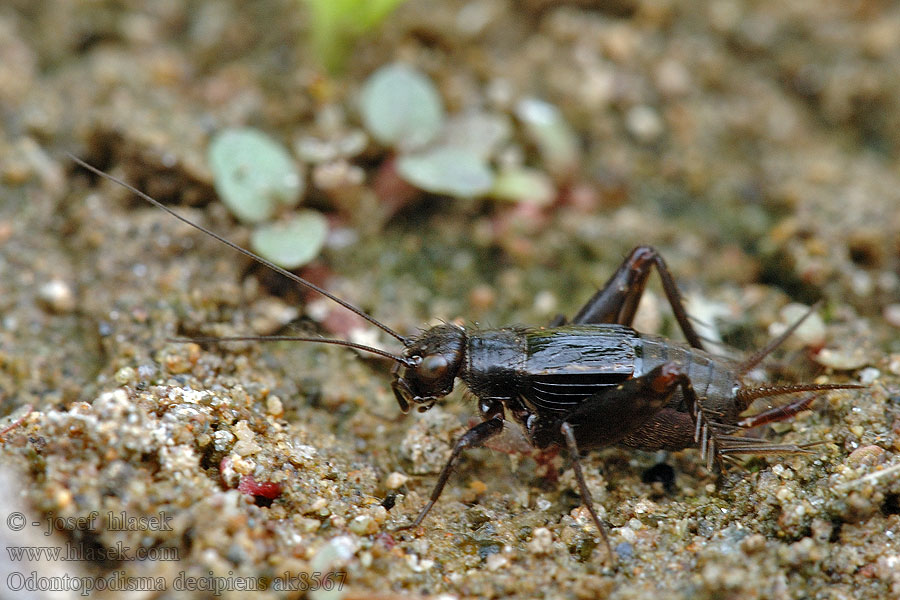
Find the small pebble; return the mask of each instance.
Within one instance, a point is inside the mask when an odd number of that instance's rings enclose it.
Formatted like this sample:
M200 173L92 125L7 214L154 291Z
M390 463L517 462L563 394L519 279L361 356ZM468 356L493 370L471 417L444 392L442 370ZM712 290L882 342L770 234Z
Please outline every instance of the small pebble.
M370 535L376 533L378 529L378 524L372 516L367 514L363 514L352 519L348 525L349 530L358 535Z
M416 554L407 554L407 562L412 571L419 573L430 570L434 565L434 561L430 559L420 559Z
M4 243L13 235L14 229L12 223L8 220L0 220L0 244Z
M883 310L883 315L886 321L891 325L900 329L900 303L888 304Z
M469 483L469 489L473 491L474 493L479 495L484 493L487 489L487 485L483 482L479 480L474 480Z
M879 446L873 445L866 445L855 449L847 458L846 463L850 466L855 467L865 465L874 465L878 464L884 460L885 450Z
M823 318L816 312L812 312L797 328L786 342L788 348L813 347L820 347L824 345L826 338L826 328ZM797 303L792 303L783 307L779 314L780 320L769 327L770 336L775 337L781 334L788 328L802 319L809 312L810 307Z
M247 441L241 440L232 445L232 452L239 456L248 456L259 453L262 449L261 446L252 441Z
M352 536L343 535L333 538L316 552L311 562L311 570L326 571L332 568L333 566L342 564L354 556L359 549L359 544Z
M535 503L535 509L540 512L544 512L548 510L553 504L552 502L541 496Z
M509 561L506 557L498 553L488 555L485 562L486 566L489 571L496 571L507 565Z
M626 116L626 126L631 134L637 139L642 142L648 143L656 140L661 136L664 131L664 125L657 111L649 106L643 105L633 107L629 110Z
M766 538L760 534L751 534L743 539L740 543L741 550L746 554L751 555L759 552L765 548L766 542Z
M130 367L123 367L116 372L114 378L116 382L120 385L124 385L136 380L136 372L134 368Z
M250 459L245 459L237 455L233 454L230 457L232 466L235 472L241 475L248 475L253 472L256 466L255 462Z
M326 499L321 497L316 497L312 502L309 507L308 512L312 513L315 512L319 512L327 509L327 505L328 503Z
M388 475L385 481L385 487L391 490L395 490L401 487L408 481L409 477L405 474L400 472L394 471Z
M274 395L268 397L266 401L267 413L277 418L283 415L284 411L282 402L279 397Z
M636 541L637 537L634 529L627 527L621 527L616 530L619 535L627 542L632 543Z
M858 347L847 347L849 348L836 349L824 348L814 356L814 361L826 367L838 370L844 370L849 371L861 368L868 363L868 357L862 348Z
M531 553L539 555L546 554L551 550L553 541L552 534L548 528L540 527L533 531L532 539L528 544L528 548Z
M859 372L859 376L860 382L867 385L872 383L875 381L881 376L881 372L877 369L873 367L869 367L864 369Z
M224 451L228 449L235 439L233 434L229 431L225 430L220 430L213 433L214 443L214 447L216 451Z
M220 461L219 470L219 475L224 485L230 488L236 487L239 481L239 475L233 467L233 462L229 457L225 457Z
M38 299L43 306L55 313L62 314L72 312L76 306L75 296L71 287L68 283L58 279L54 279L42 284L38 290Z
M253 441L255 434L250 428L246 420L240 421L232 427L232 432L234 433L238 440L245 441Z
M900 354L891 354L889 357L888 368L891 373L895 375L900 375Z
M548 290L542 290L535 295L534 302L534 307L536 311L542 314L549 314L557 310L558 300L555 294Z
M295 517L294 521L301 532L312 533L318 530L322 524L318 519L303 517Z
M682 63L672 59L666 59L659 63L655 70L654 76L656 84L661 93L671 97L682 96L690 92L692 83L690 72Z
M633 558L634 554L634 547L632 543L626 542L621 542L615 546L614 550L615 554L621 558L626 559Z
M272 500L280 496L283 490L283 486L279 483L267 481L257 481L250 474L240 478L238 489L241 492L249 495L263 497Z
M173 374L180 374L189 372L200 356L200 349L199 345L193 343L189 343L179 347L177 353L168 354L164 354L162 361L167 371Z
M276 298L265 298L254 303L254 313L250 321L250 325L253 331L261 335L272 335L281 329L286 325L298 318L299 314L298 308L290 305Z
M72 494L69 490L62 488L56 490L53 496L57 509L60 511L68 509L73 499Z
M380 505L376 505L370 509L370 513L375 522L380 525L384 523L387 519L388 515L388 511L384 506Z
M775 494L776 498L783 503L794 499L795 495L791 489L787 487L779 487Z

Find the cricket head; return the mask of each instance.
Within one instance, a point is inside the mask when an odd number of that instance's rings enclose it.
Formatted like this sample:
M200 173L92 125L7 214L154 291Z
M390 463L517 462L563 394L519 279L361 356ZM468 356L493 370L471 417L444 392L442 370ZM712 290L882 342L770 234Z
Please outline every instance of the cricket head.
M410 339L403 354L404 361L396 363L393 372L392 388L401 410L405 413L409 411L411 405L417 405L420 412L424 412L431 408L437 400L452 392L455 378L459 375L464 363L466 354L466 333L462 327L449 324L443 324L428 329L419 337Z

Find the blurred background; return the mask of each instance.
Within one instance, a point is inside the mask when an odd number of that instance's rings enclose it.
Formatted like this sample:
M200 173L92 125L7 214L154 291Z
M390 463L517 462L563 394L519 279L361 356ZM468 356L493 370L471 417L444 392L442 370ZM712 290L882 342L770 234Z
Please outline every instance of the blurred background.
M420 507L451 442L472 412L460 393L428 415L399 420L383 364L332 348L247 344L226 349L169 343L171 336L266 334L312 331L390 348L391 341L322 299L298 290L136 198L74 166L67 151L111 172L190 217L340 295L404 334L443 320L474 326L540 325L576 312L638 243L659 247L707 334L733 353L755 349L821 299L815 318L774 365L776 376L847 375L874 384L869 396L834 399L824 414L784 428L831 444L817 467L853 481L896 463L900 423L900 6L892 1L822 2L507 0L58 1L6 1L0 9L0 403L5 419L4 451L25 474L33 510L78 515L103 507L153 514L161 504L184 512L178 535L144 542L183 549L182 562L129 565L129 573L234 572L256 575L334 565L351 572L352 592L527 596L554 577L561 597L640 597L657 585L670 597L797 597L828 589L829 597L883 597L900 585L887 557L896 557L897 487L836 491L818 503L776 496L782 480L751 493L737 482L723 498L693 454L675 459L680 491L650 500L640 472L658 461L616 450L591 468L614 530L636 560L608 580L595 541L568 512L579 505L566 474L558 487L541 476L534 461L478 451L441 499L455 511L429 517L423 535L395 539L383 531L396 499L405 516ZM240 497L223 473L242 434L263 449L244 454L238 475L280 482L279 496L227 509L233 524L203 534L198 520L218 494ZM681 339L653 278L635 327ZM790 485L818 489L827 476L809 465ZM548 522L559 528L546 550L528 545ZM117 386L126 389L131 408L97 397ZM111 424L130 418L140 449ZM766 535L759 550L745 551L746 529ZM871 530L881 536L863 549L852 544ZM102 531L90 539L104 547L119 538ZM123 565L108 563L83 567L101 575ZM212 390L199 401L177 390ZM307 457L296 446L317 447L320 460ZM739 507L724 517L714 505Z

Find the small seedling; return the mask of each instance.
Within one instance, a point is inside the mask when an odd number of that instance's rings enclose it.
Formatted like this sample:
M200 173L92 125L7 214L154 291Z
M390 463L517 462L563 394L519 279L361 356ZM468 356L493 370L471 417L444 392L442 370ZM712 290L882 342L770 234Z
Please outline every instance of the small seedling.
M214 137L208 148L208 159L217 192L224 203L239 220L257 225L250 241L254 251L282 267L294 269L306 264L318 255L324 243L327 232L327 222L320 213L308 210L294 213L279 220L273 220L279 212L295 207L302 198L304 179L296 161L279 143L254 128L225 129Z
M357 38L381 24L388 15L405 0L305 0L312 20L311 39L313 49L320 62L328 71L333 73L341 70Z

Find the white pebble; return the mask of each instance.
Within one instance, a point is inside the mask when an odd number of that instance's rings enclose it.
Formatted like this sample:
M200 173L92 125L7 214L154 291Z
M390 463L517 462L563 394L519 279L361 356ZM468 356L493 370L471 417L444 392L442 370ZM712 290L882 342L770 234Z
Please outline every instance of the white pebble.
M395 490L399 488L405 484L409 479L407 475L403 473L395 471L389 474L385 481L385 487L391 490Z
M859 372L859 376L860 382L867 385L872 383L879 378L881 374L878 368L869 367L864 369Z
M659 138L665 129L662 120L657 111L650 107L645 105L639 105L630 109L626 116L626 126L631 134L640 141L645 142L652 142Z
M75 297L71 286L67 283L58 279L53 279L40 286L38 293L38 298L45 307L56 313L61 314L72 312L75 308Z
M500 569L508 564L508 559L501 554L497 553L491 554L486 558L486 566L489 571L495 571Z
M528 544L529 551L535 554L545 554L549 552L552 547L553 538L549 528L541 527L534 530L532 539Z
M891 325L900 329L900 303L888 304L883 310L883 315L886 321Z

